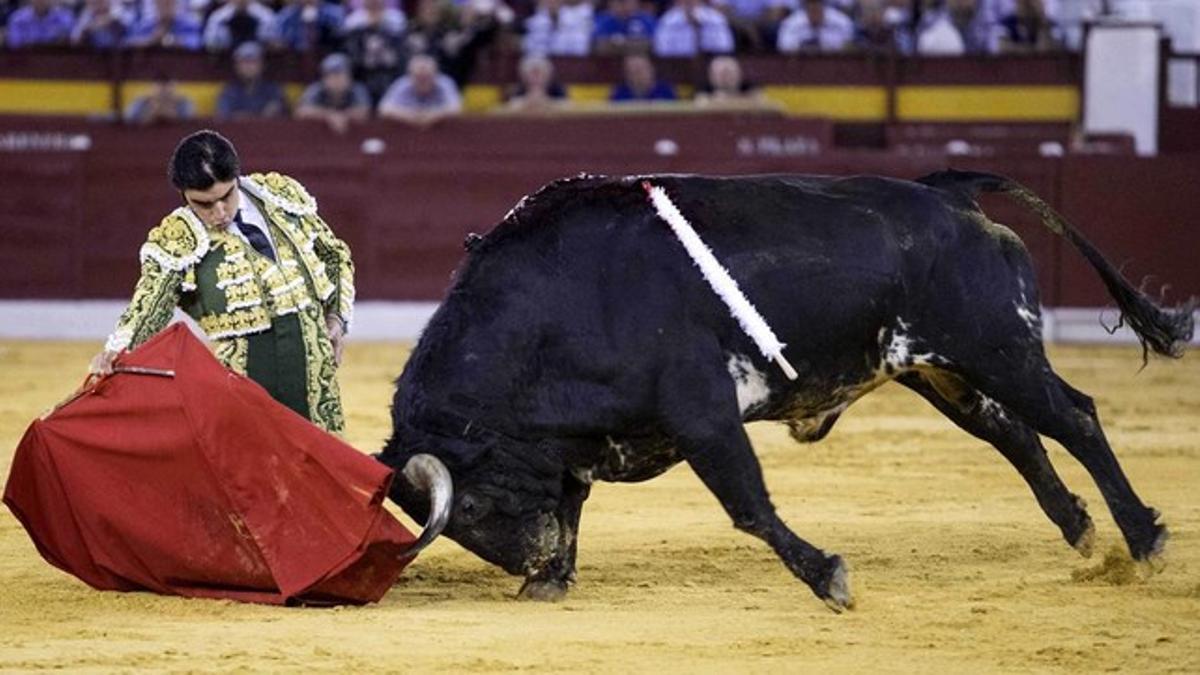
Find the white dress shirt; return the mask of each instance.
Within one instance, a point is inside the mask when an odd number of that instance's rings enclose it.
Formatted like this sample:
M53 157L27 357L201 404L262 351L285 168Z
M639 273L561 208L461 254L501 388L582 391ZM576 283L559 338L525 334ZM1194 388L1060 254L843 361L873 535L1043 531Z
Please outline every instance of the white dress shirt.
M815 28L810 22L806 11L802 8L794 12L780 24L777 39L777 49L783 53L794 53L805 47L810 48L815 47L821 51L841 51L854 38L855 28L851 18L830 6L824 8L824 19L821 26Z
M694 12L695 26L681 8L675 7L663 14L656 27L654 38L654 52L658 57L682 57L693 56L698 53L721 54L731 53L734 48L734 38L725 16L719 10L706 6L697 6Z
M240 206L239 212L243 222L250 226L257 227L266 237L271 247L272 252L276 254L276 261L278 257L276 248L271 230L264 216L247 192L239 188ZM235 222L229 229L253 249L248 239L241 231Z

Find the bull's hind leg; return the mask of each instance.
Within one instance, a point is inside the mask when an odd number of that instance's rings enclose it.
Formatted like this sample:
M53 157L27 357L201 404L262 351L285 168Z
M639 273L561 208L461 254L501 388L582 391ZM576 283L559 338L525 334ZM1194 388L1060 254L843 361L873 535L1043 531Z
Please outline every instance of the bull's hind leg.
M955 375L942 371L925 373L910 372L897 377L897 381L918 393L963 430L993 445L1016 469L1030 487L1043 511L1060 529L1065 540L1086 558L1092 554L1094 530L1082 499L1068 491L1051 464L1037 433L1003 406L987 398Z
M1023 359L995 359L972 365L966 377L984 393L1018 415L1039 432L1056 440L1085 467L1096 483L1125 539L1134 559L1144 560L1161 551L1166 539L1166 528L1157 523L1158 513L1144 504L1132 488L1107 441L1091 399L1068 385L1055 374L1040 349L1035 353L1026 352Z
M778 516L766 490L760 466L743 426L732 381L723 367L701 375L693 363L673 375L667 373L660 381L663 419L679 451L698 476L721 503L736 527L767 542L790 570L833 610L839 612L853 605L848 583L846 566L839 555L828 555L794 534Z

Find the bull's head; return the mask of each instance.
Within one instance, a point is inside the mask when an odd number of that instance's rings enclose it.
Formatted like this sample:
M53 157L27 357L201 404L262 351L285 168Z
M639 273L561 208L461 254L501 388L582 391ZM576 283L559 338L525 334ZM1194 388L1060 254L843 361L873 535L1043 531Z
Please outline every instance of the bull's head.
M421 450L434 452L442 457L453 478L454 496L444 534L477 555L515 575L533 576L559 555L563 536L560 512L564 476L562 461L548 448L507 439L470 447L462 440L436 444L453 446L440 452L426 444ZM390 496L415 518L425 519L429 512L427 495L409 481L396 481ZM379 457L392 467L410 461L391 448Z

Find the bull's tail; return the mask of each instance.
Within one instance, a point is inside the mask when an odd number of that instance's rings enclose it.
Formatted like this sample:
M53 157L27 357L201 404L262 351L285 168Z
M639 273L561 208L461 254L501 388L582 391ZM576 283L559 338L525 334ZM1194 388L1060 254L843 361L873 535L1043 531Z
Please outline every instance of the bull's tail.
M1022 204L1037 214L1048 229L1070 242L1094 268L1120 309L1122 322L1127 322L1137 335L1145 352L1148 348L1159 354L1175 358L1180 357L1193 336L1194 324L1193 313L1198 302L1195 297L1174 308L1161 307L1133 285L1073 226L1027 187L1001 176L984 173L949 170L928 175L917 181L929 186L968 194L972 198L980 192L1002 193Z

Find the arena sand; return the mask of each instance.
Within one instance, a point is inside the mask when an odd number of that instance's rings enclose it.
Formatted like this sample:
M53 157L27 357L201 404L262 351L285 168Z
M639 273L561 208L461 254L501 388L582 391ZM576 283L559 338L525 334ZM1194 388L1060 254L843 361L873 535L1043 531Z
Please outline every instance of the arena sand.
M797 533L848 560L859 608L843 615L832 614L784 569L766 545L733 530L715 500L683 465L654 481L638 485L598 484L584 510L577 585L560 605L514 602L517 582L446 540L436 543L377 606L334 609L293 609L94 591L45 564L9 512L0 513L0 670L68 669L108 672L138 669L228 671L321 670L350 672L538 670L567 671L1097 672L1102 670L1200 673L1200 354L1178 362L1156 361L1139 374L1140 352L1131 348L1059 348L1051 351L1056 366L1074 385L1093 395L1124 467L1145 500L1161 510L1172 531L1163 569L1151 577L1130 562L1093 483L1065 452L1050 443L1052 457L1069 486L1088 500L1098 528L1097 555L1085 561L1062 541L1019 478L995 451L954 428L917 397L891 384L856 405L821 444L795 445L781 427L763 424L750 427L774 501ZM64 396L79 380L96 344L0 343L0 469L6 477L12 451L29 420ZM352 444L366 452L377 449L388 434L391 382L408 354L404 346L353 344L342 373Z

